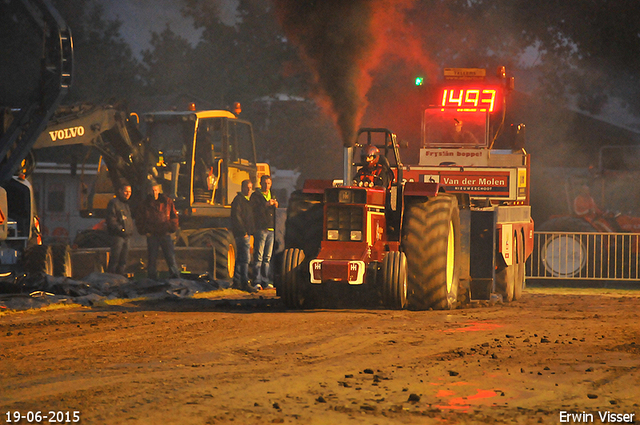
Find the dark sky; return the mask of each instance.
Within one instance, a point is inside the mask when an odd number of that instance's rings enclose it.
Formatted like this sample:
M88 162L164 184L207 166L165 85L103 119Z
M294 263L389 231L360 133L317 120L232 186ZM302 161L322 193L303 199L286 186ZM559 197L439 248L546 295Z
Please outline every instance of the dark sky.
M150 32L161 32L168 22L173 31L193 43L197 42L201 32L194 29L192 20L182 16L180 12L180 3L173 0L102 0L107 16L111 19L117 18L122 22L121 33L124 39L130 43L134 54L139 55L140 51L149 48ZM233 22L235 7L238 0L203 0L207 1L216 1L221 4L223 22Z
M201 33L193 28L192 20L182 16L180 12L180 3L173 0L101 0L109 18L113 19L117 18L122 21L121 33L124 39L129 42L134 53L140 58L140 51L149 48L150 35L152 31L161 32L168 22L173 31L195 44ZM632 128L640 128L640 119L627 113L621 105L615 99L609 104L599 117L605 121ZM206 1L217 2L221 5L223 22L233 23L237 0L201 0ZM536 76L522 75L516 77L516 89L525 92L530 92ZM522 57L522 63L531 65L539 61L538 52L532 48Z

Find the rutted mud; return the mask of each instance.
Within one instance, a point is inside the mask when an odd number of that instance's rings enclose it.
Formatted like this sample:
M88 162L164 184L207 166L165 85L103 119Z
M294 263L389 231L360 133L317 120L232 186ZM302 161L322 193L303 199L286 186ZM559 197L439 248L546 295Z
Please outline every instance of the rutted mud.
M0 316L0 412L6 421L6 411L80 411L82 424L214 424L225 423L248 424L281 423L315 424L502 423L560 423L561 412L592 413L598 423L598 412L633 414L637 424L640 407L640 294L635 292L583 295L555 294L538 290L516 303L449 311L327 310L284 312L273 291L244 296L230 290L225 300L192 299L132 301L124 305L15 313Z

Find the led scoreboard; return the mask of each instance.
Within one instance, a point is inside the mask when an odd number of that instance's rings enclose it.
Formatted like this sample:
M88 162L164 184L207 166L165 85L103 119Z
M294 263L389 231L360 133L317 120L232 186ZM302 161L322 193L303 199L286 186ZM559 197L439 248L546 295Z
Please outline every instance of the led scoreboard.
M501 105L495 101L501 98L499 90L495 88L465 87L454 88L450 87L445 87L442 91L440 98L441 99L440 106L448 108L457 108L457 112L487 112L491 113Z

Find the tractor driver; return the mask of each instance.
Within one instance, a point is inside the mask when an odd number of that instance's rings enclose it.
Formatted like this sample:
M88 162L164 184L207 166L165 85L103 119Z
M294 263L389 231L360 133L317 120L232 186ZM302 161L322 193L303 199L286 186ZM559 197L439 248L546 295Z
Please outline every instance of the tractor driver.
M603 214L603 213L598 207L595 201L591 195L590 188L587 184L583 184L578 195L574 200L574 212L576 216L581 217L591 218L592 219Z
M361 154L361 161L363 165L358 171L354 180L355 185L368 187L379 186L388 189L393 179L393 175L385 158L381 160L379 148L370 145L363 148Z

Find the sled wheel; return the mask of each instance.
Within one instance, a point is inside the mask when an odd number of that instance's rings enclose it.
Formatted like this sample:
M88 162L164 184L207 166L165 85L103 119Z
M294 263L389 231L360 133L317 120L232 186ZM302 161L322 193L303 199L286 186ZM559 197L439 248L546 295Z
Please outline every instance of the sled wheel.
M517 266L515 264L508 266L503 264L496 269L495 279L496 289L496 293L502 295L503 302L509 302L514 299L515 281L515 270Z
M512 236L512 255L512 264L507 266L501 254L498 254L498 259L496 260L498 267L495 273L495 279L496 293L501 295L504 302L509 302L513 301L514 297L517 274L519 273L519 268L517 264L516 238Z
M517 242L516 248L517 256L517 266L515 270L514 276L515 280L514 285L514 295L513 299L518 300L522 298L522 293L525 286L525 279L526 264L524 260L524 250L523 239L515 241Z

